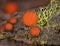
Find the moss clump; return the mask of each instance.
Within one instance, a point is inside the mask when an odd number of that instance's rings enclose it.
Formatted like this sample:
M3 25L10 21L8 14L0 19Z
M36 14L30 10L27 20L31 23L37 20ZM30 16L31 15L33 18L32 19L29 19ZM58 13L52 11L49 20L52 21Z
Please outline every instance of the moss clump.
M59 4L58 0L51 0L49 5L45 7L41 7L37 9L39 10L36 11L39 19L37 24L40 28L45 26L49 26L47 25L49 20L55 15L57 15L55 16L59 15L59 12L60 10L58 10L56 9L60 6L58 6Z

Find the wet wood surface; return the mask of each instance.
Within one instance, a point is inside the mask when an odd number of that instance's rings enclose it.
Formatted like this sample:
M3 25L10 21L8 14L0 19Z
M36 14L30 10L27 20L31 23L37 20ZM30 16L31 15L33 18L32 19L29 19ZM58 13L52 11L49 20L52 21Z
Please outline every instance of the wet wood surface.
M4 5L9 2L16 2L18 4L19 10L19 11L23 11L29 9L41 7L47 6L50 2L49 0L0 0L0 5L1 7L0 8L3 9L4 9Z

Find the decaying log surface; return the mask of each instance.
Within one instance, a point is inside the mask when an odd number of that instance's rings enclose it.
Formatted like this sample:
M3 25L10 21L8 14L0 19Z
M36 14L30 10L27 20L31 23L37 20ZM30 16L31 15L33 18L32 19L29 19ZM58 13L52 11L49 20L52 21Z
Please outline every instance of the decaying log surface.
M3 7L4 10L4 7L5 3L12 2L16 2L19 6L19 11L27 10L28 9L41 7L46 6L50 3L50 0L5 0L7 1L2 0L1 2L0 0L1 4L0 5L2 5L0 8Z

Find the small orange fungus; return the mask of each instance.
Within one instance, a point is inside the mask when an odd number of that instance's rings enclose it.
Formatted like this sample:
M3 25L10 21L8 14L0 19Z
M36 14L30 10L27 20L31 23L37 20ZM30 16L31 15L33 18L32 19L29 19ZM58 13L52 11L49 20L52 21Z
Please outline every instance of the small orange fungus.
M18 7L17 3L14 2L10 2L6 4L5 7L5 12L9 14L14 14L16 11L17 13Z
M11 23L7 23L5 27L7 31L11 31L13 29L13 25Z
M36 24L38 20L38 15L37 17L36 12L31 11L27 11L29 12L26 12L23 16L22 20L24 24L28 26L32 26Z
M30 30L30 34L33 36L39 36L40 32L41 32L40 28L36 27L32 27Z
M11 18L10 21L11 24L16 24L17 23L17 19L15 18Z

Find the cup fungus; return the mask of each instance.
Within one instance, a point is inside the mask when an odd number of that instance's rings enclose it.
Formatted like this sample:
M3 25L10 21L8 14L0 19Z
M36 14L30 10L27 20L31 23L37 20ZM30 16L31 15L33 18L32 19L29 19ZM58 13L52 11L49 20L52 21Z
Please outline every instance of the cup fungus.
M39 27L32 27L30 30L30 34L35 37L36 36L40 36L38 35L42 32L41 31Z
M6 2L5 8L5 12L8 14L13 14L18 11L18 7L17 3L13 2L8 2L7 4Z
M24 24L28 26L32 26L36 24L38 20L38 17L35 12L31 11L27 11L23 16L22 20Z
M10 23L8 23L5 25L5 29L8 31L12 31L13 27L14 26Z
M11 18L10 21L11 24L16 24L17 23L17 19L15 18Z

